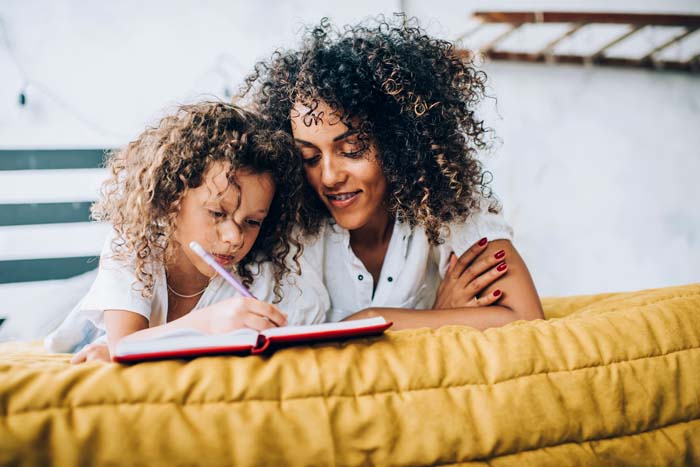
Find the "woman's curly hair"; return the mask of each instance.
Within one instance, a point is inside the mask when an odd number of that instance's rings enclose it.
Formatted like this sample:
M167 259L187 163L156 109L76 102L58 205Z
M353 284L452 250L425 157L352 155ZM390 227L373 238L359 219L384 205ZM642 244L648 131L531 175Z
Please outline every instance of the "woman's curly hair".
M241 95L249 99L256 110L288 133L292 132L290 119L295 103L300 102L310 109L301 120L309 126L318 115L314 113L320 101L325 101L342 122L359 131L359 139L367 147L371 140L375 143L388 186L388 211L400 220L424 227L431 242L437 244L448 222L466 220L470 213L480 210L481 199L492 197L481 164L477 159L477 152L488 146L487 136L489 131L475 113L475 108L484 95L486 75L474 67L472 61L455 50L452 43L430 37L421 29L416 20L397 15L393 22L381 17L368 23L337 30L325 18L315 27L308 29L298 50L275 52L270 61L259 62L247 79ZM310 233L317 232L322 219L329 215L319 198L307 185L302 226ZM499 210L497 202L493 199L489 210Z
M106 164L112 176L102 185L102 198L92 208L93 219L111 222L117 234L112 246L115 259L135 261L137 278L144 296L152 296L154 283L153 263L165 264L173 255L171 239L182 199L187 189L202 186L205 172L213 162L221 161L231 163L227 175L230 182L236 187L236 170L242 169L271 174L276 186L275 194L267 217L251 250L236 266L238 273L247 285L251 284L254 274L251 266L262 261L271 261L274 269L276 300L281 299L280 279L290 271L284 260L293 247L297 248L294 257L297 268L301 245L292 235L302 198L303 171L289 134L278 129L273 129L260 118L234 105L218 102L204 102L180 106L175 113L162 119L156 126L148 128L125 148L108 153Z

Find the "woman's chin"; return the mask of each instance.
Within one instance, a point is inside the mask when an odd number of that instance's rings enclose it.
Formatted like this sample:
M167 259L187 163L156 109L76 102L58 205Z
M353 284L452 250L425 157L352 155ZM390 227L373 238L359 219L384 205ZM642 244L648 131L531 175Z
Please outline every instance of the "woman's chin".
M338 226L346 230L350 231L357 230L361 228L367 224L366 216L352 215L333 215L333 219ZM331 214L334 214L331 210Z

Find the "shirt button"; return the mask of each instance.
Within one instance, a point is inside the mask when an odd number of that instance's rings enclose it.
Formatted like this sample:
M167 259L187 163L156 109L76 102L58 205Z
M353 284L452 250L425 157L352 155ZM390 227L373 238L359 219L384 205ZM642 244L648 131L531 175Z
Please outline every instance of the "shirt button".
M365 277L361 274L360 274L357 276L358 280L362 281L364 278Z
M389 281L387 282L391 282L393 281L393 277L389 276L387 280Z

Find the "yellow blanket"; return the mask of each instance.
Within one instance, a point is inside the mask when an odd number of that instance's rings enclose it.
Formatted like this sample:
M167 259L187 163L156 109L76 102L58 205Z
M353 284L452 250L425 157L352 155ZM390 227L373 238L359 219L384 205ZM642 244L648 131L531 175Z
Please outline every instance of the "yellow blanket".
M95 363L71 366L66 355L46 355L35 346L12 344L0 346L0 465L319 465L489 465L493 466L634 465L700 465L700 284L632 293L545 299L547 321L521 322L484 332L453 326L434 331L420 330L389 333L385 337L286 349L269 356L199 358L192 361L166 361L128 366Z

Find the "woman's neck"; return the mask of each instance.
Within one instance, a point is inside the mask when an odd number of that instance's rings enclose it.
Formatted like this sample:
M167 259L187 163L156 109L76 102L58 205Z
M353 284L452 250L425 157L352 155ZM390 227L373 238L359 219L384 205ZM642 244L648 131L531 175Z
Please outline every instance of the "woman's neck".
M350 246L357 257L364 265L367 270L372 276L375 291L378 283L390 240L393 232L394 222L387 211L383 211L384 216L377 216L376 219L359 229L350 231Z
M365 248L376 248L386 244L390 240L394 225L393 219L386 210L379 215L375 216L363 227L350 231L350 240L351 246L361 245Z

